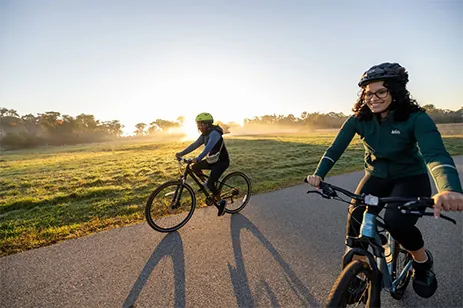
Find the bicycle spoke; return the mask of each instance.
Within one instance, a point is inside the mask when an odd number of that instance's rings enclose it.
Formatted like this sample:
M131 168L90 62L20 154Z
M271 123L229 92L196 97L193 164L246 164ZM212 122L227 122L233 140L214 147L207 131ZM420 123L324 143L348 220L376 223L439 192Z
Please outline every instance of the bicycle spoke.
M227 201L226 208L227 213L236 213L243 209L249 201L250 189L250 182L246 175L240 172L233 172L226 176L220 183L219 188L221 192L221 197Z
M147 221L152 228L158 231L165 232L171 232L183 226L191 217L193 213L195 205L195 198L194 193L191 188L187 185L177 181L172 181L164 184L157 188L151 195L147 203L145 214Z

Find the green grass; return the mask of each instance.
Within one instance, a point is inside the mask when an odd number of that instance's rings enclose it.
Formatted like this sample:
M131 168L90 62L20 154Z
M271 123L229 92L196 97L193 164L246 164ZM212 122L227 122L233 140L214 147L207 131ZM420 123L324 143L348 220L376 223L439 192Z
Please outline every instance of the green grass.
M114 143L77 146L45 148L23 151L3 152L0 158L0 255L7 255L100 231L140 222L144 220L144 205L150 193L161 183L178 177L181 171L178 164L173 158L174 154L188 145L188 142L169 142L159 143L140 142L134 143L121 142ZM251 179L254 193L269 191L301 183L302 179L314 170L320 158L333 139L333 133L321 136L258 136L227 138L227 145L232 160L231 165L227 172L238 170L245 172ZM363 168L363 147L358 139L355 139L331 172L330 175L359 170ZM450 155L463 155L463 135L443 138Z

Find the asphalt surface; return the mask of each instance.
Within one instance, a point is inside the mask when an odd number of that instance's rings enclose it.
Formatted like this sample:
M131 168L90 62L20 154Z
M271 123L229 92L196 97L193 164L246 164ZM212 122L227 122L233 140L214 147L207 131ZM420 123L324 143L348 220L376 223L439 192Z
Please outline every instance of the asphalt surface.
M165 234L154 231L145 223L113 230L6 257L0 258L0 307L268 307L320 307L324 305L332 285L340 271L343 251L347 204L323 199L316 195L306 195L307 185L299 185L291 188L253 196L249 204L240 214L218 217L214 207L198 210L187 225L177 232ZM423 233L427 247L433 252L439 287L435 295L428 300L417 296L410 285L402 301L395 301L386 291L382 293L382 307L463 307L463 213L449 213L457 221L457 225L430 217L421 218L418 224ZM330 183L354 190L364 172L358 172L326 179ZM463 182L463 157L456 157L456 162Z

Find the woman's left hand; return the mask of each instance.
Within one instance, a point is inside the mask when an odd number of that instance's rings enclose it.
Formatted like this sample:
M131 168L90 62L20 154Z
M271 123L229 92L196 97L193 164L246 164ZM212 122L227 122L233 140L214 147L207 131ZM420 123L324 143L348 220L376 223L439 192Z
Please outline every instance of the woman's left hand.
M434 204L434 215L437 219L439 217L442 210L447 211L463 211L463 194L458 192L448 191L443 191L431 197L434 199L435 206Z

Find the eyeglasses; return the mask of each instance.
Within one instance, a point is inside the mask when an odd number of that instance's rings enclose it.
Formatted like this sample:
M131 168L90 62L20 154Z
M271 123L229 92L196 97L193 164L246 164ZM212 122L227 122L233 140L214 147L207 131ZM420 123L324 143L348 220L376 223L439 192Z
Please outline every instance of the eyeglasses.
M381 99L386 98L390 90L382 88L384 89L381 89L376 92L371 92L369 91L364 93L364 96L365 100L370 100L375 96Z

